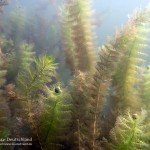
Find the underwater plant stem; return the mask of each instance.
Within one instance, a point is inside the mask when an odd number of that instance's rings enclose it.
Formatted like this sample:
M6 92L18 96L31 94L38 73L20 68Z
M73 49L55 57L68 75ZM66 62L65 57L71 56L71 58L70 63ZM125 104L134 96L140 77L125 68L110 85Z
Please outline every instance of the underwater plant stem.
M92 141L93 139L92 144L92 149L95 150L95 139L96 133L97 129L96 131L97 125L97 110L99 105L98 105L100 98L100 85L98 91L98 96L96 101L96 105L94 118L93 129L93 137Z
M78 150L81 150L81 146L80 139L81 139L80 134L80 122L78 118L77 120L78 132Z
M97 124L96 120L97 118L95 114L94 118L95 122L94 120L93 127L93 136L92 149L94 150L95 148L94 149L95 145L95 140L96 128L96 124Z
M123 70L125 70L123 74L124 74L123 77L124 75L122 83L122 93L123 91L122 96L123 96L122 99L125 105L124 105L125 108L129 106L126 105L128 102L126 102L127 98L125 97L129 94L126 93L128 93L127 89L128 90L125 86L127 81L128 75L129 70L128 70L130 65L132 62L131 61L131 57L134 57L133 53L134 54L134 52L133 52L135 47L135 43L137 42L137 39L135 38L132 44L133 45L129 51L128 54L127 63L126 61L125 69Z
M32 86L39 76L41 76L41 73L42 75L44 68L45 70L46 65L45 65L39 70L40 71L36 73L33 79L29 85L26 90L26 96L27 98L30 93Z
M125 77L122 83L123 83L123 90L121 91L125 91L123 93L123 98L124 98L126 94L125 95L126 88L124 86L126 82L126 80L128 73L128 68L130 64L130 58L132 51L131 49L129 52L128 58L128 62L126 64L124 73L124 77Z
M131 140L135 139L135 135L136 125L136 120L133 125L133 127L131 135L129 138L127 146L127 149L131 147L128 147L131 145L133 141Z
M54 121L55 115L54 115L53 116L51 122L47 131L47 133L44 139L44 149L46 146L47 141L51 128ZM57 105L57 103L56 101L52 110L53 114L55 113L54 112L54 111Z
M31 105L31 101L30 100L26 100L28 101L28 115L29 119L32 119L28 121L31 123L32 123L32 127L35 129L37 129L36 125L35 124L34 120L32 116ZM41 150L44 150L40 141L40 136L39 138L38 132L36 132L36 136L38 141L40 145ZM30 114L31 114L31 115L30 116ZM32 121L31 122L31 120L32 120Z

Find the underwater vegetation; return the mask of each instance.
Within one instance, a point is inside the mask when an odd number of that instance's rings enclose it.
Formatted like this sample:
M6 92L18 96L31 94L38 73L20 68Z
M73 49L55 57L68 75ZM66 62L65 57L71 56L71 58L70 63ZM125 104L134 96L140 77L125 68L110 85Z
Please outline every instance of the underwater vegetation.
M39 22L36 20L39 24L35 27L31 22L26 24L26 16L23 10L17 8L10 16L10 25L7 30L3 27L5 23L0 25L1 32L0 37L0 150L13 150L17 149L28 150L32 149L39 150L150 150L150 144L150 67L146 64L145 59L147 55L144 50L149 46L149 41L148 36L150 33L150 8L136 9L127 22L122 28L117 30L115 35L108 40L105 44L98 48L95 43L95 36L93 32L91 1L89 0L67 0L61 8L59 14L62 42L62 46L56 45L65 52L63 53L65 64L70 74L67 84L64 84L65 81L61 80L58 70L60 66L57 62L58 57L54 58L55 55L51 56L50 53L45 50L45 46L56 49L51 45L47 41L51 36L44 37L46 29L50 32L47 22L44 23L44 19L40 17ZM20 141L14 141L14 145L8 145L2 144L2 139L13 138L32 138L32 145L16 145L19 143L25 143ZM52 35L56 36L54 27L51 27ZM30 32L26 32L27 27ZM39 29L42 24L43 28Z
M144 121L145 119L145 115L143 111L140 115L134 114L131 116L129 112L128 113L126 116L122 116L118 117L116 123L115 127L111 130L110 135L111 139L112 137L113 144L110 144L110 149L119 150L127 150L125 149L132 150L145 149L149 149L149 147L148 140L150 135L149 130L149 125L145 125Z

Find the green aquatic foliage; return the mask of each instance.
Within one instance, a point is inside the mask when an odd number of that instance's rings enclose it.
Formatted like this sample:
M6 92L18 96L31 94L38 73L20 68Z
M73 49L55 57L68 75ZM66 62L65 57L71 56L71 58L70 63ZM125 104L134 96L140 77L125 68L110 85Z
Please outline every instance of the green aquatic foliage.
M149 32L149 29L147 29L149 22L147 16L146 18L147 12L143 11L138 11L132 16L134 17L129 19L129 21L125 27L124 30L120 36L120 40L117 42L120 43L116 45L116 49L120 49L122 56L119 62L118 61L117 69L112 81L113 87L116 91L116 94L115 99L118 99L118 102L120 109L122 112L129 107L132 107L132 109L136 109L139 107L137 103L141 101L140 100L138 92L138 84L140 81L140 76L141 66L142 66L144 62L141 55L142 54L142 50L144 49L146 45L147 39L146 37Z
M150 70L149 66L145 68L147 69L146 70L144 74L144 82L142 88L143 86L143 92L142 90L143 94L143 98L148 101L150 100L150 91L149 93L150 89ZM147 103L148 103L148 102L147 101Z
M0 139L5 139L10 135L10 131L9 130L5 128L6 129L1 130L3 131L0 130ZM4 150L5 149L3 145L0 145L0 150ZM4 143L2 142L0 141L0 143Z
M73 101L72 100L73 107L71 128L72 132L70 140L72 144L74 149L91 148L91 142L88 135L89 132L88 127L88 122L89 124L91 118L88 114L89 104L90 91L89 89L92 77L91 77L90 73L94 74L93 73L95 69L95 55L94 51L95 51L93 39L93 34L92 30L91 17L92 14L90 1L75 0L69 0L62 9L62 16L61 14L62 25L63 43L66 57L66 61L69 66L71 69L73 76L74 74L74 78L71 82L71 94Z
M25 98L30 99L31 97L36 95L38 91L42 89L44 85L52 81L52 77L56 76L55 75L55 70L57 66L54 62L54 60L51 56L47 56L45 55L38 58L36 58L31 66L25 70L19 73L17 79L17 85L18 89L21 93L21 94L25 96Z
M9 120L8 122L9 114L10 114L8 106L5 97L4 99L3 91L3 89L2 91L4 85L6 81L7 67L7 60L6 56L2 51L0 47L0 98L1 96L0 101L0 137L1 139L5 138L4 139L8 137L9 135ZM3 145L0 145L0 149L2 150L3 149ZM3 41L1 40L0 40L1 42Z
M4 95L2 91L0 91L0 139L6 139L10 134L10 119L9 121L10 116L10 112L7 101L6 102L6 97L4 97ZM5 141L3 142L4 141L0 141L1 146L0 144L0 150L4 150L5 149L3 144L1 144L1 143L5 143Z
M72 109L71 128L71 134L70 141L72 144L74 149L78 149L87 148L91 146L89 141L88 136L91 132L88 128L90 121L91 118L90 117L88 113L89 108L90 86L91 80L91 76L87 73L83 73L85 72L78 71L74 76L74 78L71 82L71 86L70 91L72 99Z
M110 149L117 150L148 150L150 146L148 143L148 139L150 138L150 133L149 131L150 125L145 123L145 113L137 114L131 114L128 112L129 113L125 116L119 116L117 119L115 127L111 130L110 137L111 135L112 144L110 144Z
M19 70L25 70L30 67L31 63L32 63L34 58L35 52L33 52L33 50L34 46L31 44L24 43L20 45L20 54L21 52L20 57L20 63Z
M21 72L27 68L29 68L30 64L34 61L34 58L35 52L33 51L34 47L32 44L22 43L21 43L18 49L19 49L19 51L17 50L12 50L9 55L8 57L9 59L8 72L7 79L13 83L16 78L19 72Z
M8 137L9 135L9 130L7 129L2 130L4 131L0 131L0 139L4 139Z
M110 94L107 99L107 103L110 105L105 108L110 110L103 115L106 117L101 119L102 124L101 129L102 127L102 137L105 136L103 137L109 138L109 133L113 126L114 126L117 116L125 112L125 111L128 107L132 108L133 112L141 107L141 102L140 91L139 87L142 77L142 67L144 62L143 58L143 54L144 46L145 48L147 42L147 38L146 37L149 32L149 27L148 29L149 21L148 14L149 14L147 10L138 10L130 17L128 21L122 29L117 31L115 38L110 41L110 43L114 49L118 52L118 58L113 60L116 61L116 69L113 70L111 84L109 90L109 94Z
M143 80L141 87L141 93L142 101L144 105L145 106L147 111L148 111L148 114L150 114L150 72L149 65L145 70Z
M18 74L17 78L16 93L19 95L20 101L21 99L20 103L22 107L22 111L24 111L24 115L23 113L21 117L26 118L26 122L30 128L32 132L31 133L32 136L35 137L36 141L40 144L40 147L42 147L42 144L40 142L40 138L43 138L39 136L37 128L38 124L35 122L38 120L39 115L41 114L41 110L40 101L38 101L38 99L42 93L43 89L45 86L47 84L51 82L53 77L56 75L55 70L57 66L54 62L54 59L50 56L44 55L39 57L34 59L34 60L31 64L26 66L24 70L23 68L19 74ZM37 120L34 118L38 118Z
M46 86L45 86L43 91L43 95L40 97L44 104L44 108L40 116L39 127L38 129L40 138L42 145L43 148L48 150L49 149L62 149L63 147L63 142L67 140L67 134L66 134L69 129L69 126L71 114L71 98L69 94L68 93L67 89L63 88L60 84L57 84L50 88Z
M103 107L108 93L108 89L110 86L111 82L111 78L113 74L115 69L115 65L119 57L119 53L111 46L113 45L106 45L101 48L99 56L99 59L97 63L96 70L95 74L94 74L92 83L90 87L91 98L90 103L90 109L89 113L91 114L91 126L90 124L91 129L89 128L91 135L89 133L89 137L92 137L91 141L93 150L99 149L100 146L98 141L97 140L100 134L102 134L102 132L100 128L101 127L100 124L101 124L100 115L102 112Z
M66 57L66 61L73 75L69 89L64 88L58 84L51 87L53 79L56 75L57 63L56 65L53 58L45 55L35 58L32 44L22 43L22 39L26 36L28 41L33 41L38 49L45 47L42 51L47 51L49 48L47 41L51 37L57 33L53 25L50 26L53 35L45 37L49 30L42 16L36 25L31 22L29 31L33 31L24 35L25 26L24 15L21 9L17 9L11 16L10 26L11 30L6 33L12 37L12 41L5 41L2 45L5 52L10 54L9 66L8 70L10 79L6 82L12 81L16 86L16 90L14 84L8 84L5 88L7 88L10 99L9 103L14 103L10 107L14 115L10 118L11 125L15 126L16 131L20 131L15 121L20 117L18 122L23 119L23 125L29 125L31 130L30 134L39 144L41 149L76 149L94 150L105 149L104 142L110 149L119 150L133 150L144 149L148 150L149 146L150 136L149 131L148 118L145 123L145 117L141 115L135 114L137 101L141 101L141 97L146 104L145 108L149 109L149 86L149 73L145 74L144 82L142 88L142 97L139 88L139 82L141 82L141 67L144 63L141 58L142 50L147 42L146 35L149 31L148 27L149 23L149 18L146 11L137 11L124 27L116 34L115 38L110 41L101 47L96 67L94 50L93 33L92 33L90 0L68 0L62 10L61 20L62 26L62 38ZM6 126L5 121L9 117L5 117L4 111L0 109L0 136L8 136L8 132L2 127ZM3 87L7 71L4 66L4 55L2 54L0 58L0 80L2 83L1 87ZM114 126L118 114L123 114L127 108L131 108L132 114L128 113L128 115L118 117L115 127ZM5 102L2 98L0 105L7 111ZM18 103L21 105L20 110L14 106ZM105 117L105 113L108 113L108 117ZM111 137L108 136L111 129ZM39 27L40 31L35 32ZM16 132L11 131L11 134ZM28 120L26 116L28 114ZM14 130L12 126L11 130Z
M62 37L64 50L65 52L66 62L69 66L70 69L73 73L77 68L77 60L78 62L77 58L74 44L72 37L73 32L72 29L72 25L70 21L69 11L67 5L66 5L62 8L61 13L61 17L62 33Z
M13 48L13 51L9 52L10 58L11 60L8 71L8 75L7 77L9 81L14 82L15 79L19 71L19 66L21 58L20 56L21 52L20 45L21 45L23 40L25 39L23 37L25 25L25 12L22 8L18 6L15 10L10 13L8 17L6 23L5 20L3 25L2 23L3 32L5 33L3 33L7 39L12 39L10 40L14 43L13 44L11 47Z
M0 60L0 88L4 85L6 81L6 77L7 71L5 68L3 68L4 63L3 60ZM0 57L0 59L1 59L1 58Z
M66 12L63 16L64 20L63 18L63 29L65 32L64 42L66 54L66 59L69 60L70 58L74 58L71 61L71 65L74 65L75 70L86 71L92 72L94 70L95 62L95 55L94 51L95 51L93 39L92 27L91 22L91 14L92 12L90 6L90 2L87 0L88 1L76 0L70 0L64 7Z
M1 98L0 105L0 138L4 138L8 137L10 129L9 126L10 128L9 123L10 123L9 120L9 116L10 114L8 106L6 100L3 96L1 92L0 94Z
M148 114L146 118L146 122L149 123L150 121L150 117L149 119L150 113L150 71L149 66L145 68L145 70L143 74L143 78L140 90L140 92L142 100L142 106L146 109ZM150 137L149 139L149 145L150 143Z
M8 79L9 81L10 77L10 73L12 75L12 73L16 71L13 70L16 70L13 65L14 57L14 44L12 40L10 40L6 39L3 35L0 39L0 46L4 54L2 54L3 59L5 57L6 60L7 58L7 65L5 66L7 69L7 74L6 79ZM11 79L12 78L14 77L11 77Z
M71 93L73 101L73 125L74 139L73 139L76 149L81 149L86 147L86 149L99 149L100 147L99 136L105 132L108 134L111 128L114 124L116 118L120 109L123 113L125 109L129 107L134 108L133 105L137 108L136 103L133 103L134 100L138 101L140 98L138 94L138 87L140 67L143 61L140 57L141 51L144 47L147 40L144 35L150 31L146 29L148 22L147 12L143 11L137 11L133 17L129 19L129 21L126 25L121 31L116 34L115 41L114 39L108 44L102 47L100 53L100 59L97 64L96 71L93 77L93 81L91 83L91 78L86 76L83 72L76 73L72 82L72 91ZM79 36L82 34L80 29L83 27L80 21L85 14L82 5L86 3L82 2L78 1L71 1L66 7L67 13L63 16L65 17L64 22L65 26L63 28L67 34L65 40L66 38L65 44L67 52L66 56L72 58L76 57L80 59L79 53L81 54L81 50L77 51L76 43L82 49L81 43L83 36ZM113 107L111 112L116 111L115 114L110 114L115 116L113 122L107 130L108 131L101 131L101 121L100 114L103 108L106 98L107 100L108 89L111 88L114 90L111 98L114 98L115 94L115 100L111 102ZM80 61L84 66L83 57ZM70 59L74 65L75 63L74 59ZM81 69L77 67L76 71ZM78 17L74 16L79 13ZM84 58L85 51L82 55ZM78 36L76 34L79 30ZM72 26L72 21L74 23ZM77 60L76 64L78 64ZM76 31L76 33L73 32Z
M6 80L7 69L6 68L7 64L7 60L6 56L1 50L0 48L0 88L5 84Z
M12 53L14 46L13 42L10 38L9 41L5 36L1 36L0 39L0 46L4 53L8 55L10 55Z

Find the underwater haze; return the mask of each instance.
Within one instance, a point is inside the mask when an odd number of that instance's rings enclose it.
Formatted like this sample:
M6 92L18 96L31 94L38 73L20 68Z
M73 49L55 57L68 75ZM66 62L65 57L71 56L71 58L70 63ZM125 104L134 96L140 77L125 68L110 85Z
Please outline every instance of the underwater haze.
M150 0L79 0L1 0L0 3L0 150L150 150L150 46Z

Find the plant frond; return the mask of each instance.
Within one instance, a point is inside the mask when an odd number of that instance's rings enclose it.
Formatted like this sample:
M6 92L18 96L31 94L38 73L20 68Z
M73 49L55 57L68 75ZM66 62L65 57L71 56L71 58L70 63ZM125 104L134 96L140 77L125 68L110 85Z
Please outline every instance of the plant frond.
M97 142L97 140L100 134L102 134L101 129L100 115L102 112L107 95L109 86L110 86L111 80L112 75L115 69L115 65L118 59L120 54L111 46L113 45L104 45L106 46L102 46L99 56L99 61L97 62L96 71L96 72L93 77L93 81L91 86L90 88L91 92L90 109L92 118L90 127L92 127L90 130L92 135L89 135L93 138L89 141L92 141L92 149L99 149L97 148L101 145Z
M35 51L34 53L33 51L33 45L32 44L22 43L20 46L21 55L20 53L21 60L20 64L19 68L20 66L19 70L21 73L22 70L26 70L26 68L29 68L31 64L34 60Z
M141 66L143 66L144 62L142 58L143 57L138 55L141 54L141 50L144 49L143 45L147 43L146 37L149 32L149 30L148 26L149 22L147 20L148 18L146 17L147 11L143 10L145 11L139 10L141 11L136 11L133 15L129 20L128 24L124 28L121 33L117 40L118 40L116 47L116 48L121 50L122 56L120 62L118 62L117 70L116 73L113 77L113 86L117 88L116 95L116 99L119 99L120 103L125 103L121 105L125 107L130 107L130 105L133 109L135 107L135 109L139 107L131 104L135 103L133 104L140 102L139 99L138 88L138 84L140 81L140 74ZM120 39L124 38L123 43ZM124 108L121 108L121 110L124 110ZM135 101L135 102L132 101L136 100Z
M37 94L38 90L41 90L45 84L50 83L52 79L51 78L55 76L56 63L55 65L54 60L51 56L45 56L47 55L43 56L42 56L34 60L34 64L30 67L20 73L17 78L17 83L18 89L26 98L29 97L29 98L33 96L35 94Z
M41 141L43 145L43 147L52 149L51 148L52 146L51 144L55 145L56 149L60 148L59 142L60 143L64 141L66 137L65 132L69 129L67 129L70 122L69 119L71 116L71 107L70 103L71 98L67 91L68 90L64 88L59 84L57 84L50 88L46 86L44 88L43 95L44 93L42 100L44 104L44 109L41 114L40 118L39 129L39 134L42 138ZM63 146L62 144L61 147Z
M72 109L71 128L71 135L70 140L75 150L76 149L80 149L85 148L90 149L91 147L90 143L90 139L88 139L88 134L92 135L88 132L92 132L88 129L88 125L90 121L91 116L89 116L90 114L88 113L89 109L90 88L91 80L91 75L88 75L90 74L79 71L74 75L74 79L71 82L71 86L70 91L72 99L72 105L73 105Z
M0 54L1 52L0 57L0 88L5 84L6 80L7 70L6 71L7 66L6 68L7 63L7 59L5 55L5 54L2 53L1 48L0 50L1 51Z
M72 33L73 35L72 31L69 15L69 11L67 5L63 5L65 6L61 9L61 15L62 31L62 36L64 48L65 52L66 62L69 66L72 72L74 72L76 70L77 64L77 60L76 53L73 40L72 37Z
M66 11L65 18L66 18L63 23L66 26L63 26L62 30L66 32L64 40L66 52L66 59L70 61L68 62L71 62L72 67L74 67L74 70L87 71L92 72L95 66L95 50L93 41L92 37L93 37L91 21L91 11L90 4L89 0L85 1L79 0L73 1L75 0L71 0L70 2L69 0L65 7Z
M110 134L112 142L112 144L110 144L110 149L119 150L127 150L148 149L150 145L149 146L148 139L150 137L144 136L147 132L149 133L149 124L145 124L145 115L139 114L131 114L128 112L126 116L119 116L117 119L115 127L111 130ZM141 136L142 134L143 136Z

